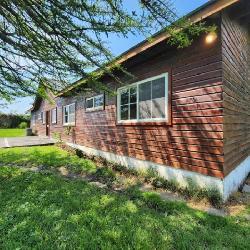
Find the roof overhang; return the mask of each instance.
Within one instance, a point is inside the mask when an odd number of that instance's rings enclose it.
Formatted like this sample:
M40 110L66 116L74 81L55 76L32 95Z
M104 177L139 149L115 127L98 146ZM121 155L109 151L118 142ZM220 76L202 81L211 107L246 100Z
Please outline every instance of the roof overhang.
M190 21L192 23L196 23L201 21L205 19L214 14L219 12L225 8L235 3L241 1L239 0L211 0L206 3L193 11L186 16ZM126 51L116 58L116 59L113 63L117 64L121 64L143 52L149 49L163 41L169 38L171 36L165 31L162 31L158 32L150 38L150 41L147 39L143 41ZM87 81L85 80L87 79L80 79L74 83L69 87L58 93L56 96L61 96L67 92L72 90Z

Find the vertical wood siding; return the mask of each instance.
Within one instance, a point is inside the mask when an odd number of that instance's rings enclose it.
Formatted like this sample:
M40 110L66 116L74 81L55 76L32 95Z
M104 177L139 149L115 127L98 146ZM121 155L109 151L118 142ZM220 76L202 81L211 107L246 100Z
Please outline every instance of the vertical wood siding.
M223 95L224 103L224 147L225 155L224 172L226 176L231 171L250 154L250 76L249 78L250 62L249 60L250 56L249 32L245 26L231 16L224 12L222 20L222 44L223 66L223 87L224 91Z

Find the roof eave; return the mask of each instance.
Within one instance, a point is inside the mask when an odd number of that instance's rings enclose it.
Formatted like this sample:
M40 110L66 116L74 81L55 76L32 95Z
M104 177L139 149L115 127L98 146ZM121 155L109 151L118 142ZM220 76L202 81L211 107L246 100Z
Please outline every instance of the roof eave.
M208 17L235 3L241 1L239 0L211 0L188 14L185 17L189 19L192 23L196 23L203 20ZM117 64L121 64L135 56L139 54L161 42L169 38L171 36L165 31L159 31L154 35L150 41L147 39L139 43L123 53L114 61ZM73 89L81 84L85 81L87 80L83 79L80 79L73 84L68 88L60 92L56 95L57 97L61 96L66 92L73 90Z

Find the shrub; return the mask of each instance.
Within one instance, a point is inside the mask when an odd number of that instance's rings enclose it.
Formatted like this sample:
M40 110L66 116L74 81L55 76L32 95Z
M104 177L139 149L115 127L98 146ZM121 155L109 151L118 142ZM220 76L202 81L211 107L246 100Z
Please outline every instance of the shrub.
M27 128L28 125L27 122L21 122L18 127L21 129L23 129Z

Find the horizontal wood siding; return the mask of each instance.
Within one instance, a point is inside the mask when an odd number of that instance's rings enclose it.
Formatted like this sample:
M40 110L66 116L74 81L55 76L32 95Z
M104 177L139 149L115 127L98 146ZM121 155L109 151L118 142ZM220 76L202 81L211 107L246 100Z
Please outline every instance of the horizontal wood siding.
M226 176L229 173L249 155L250 155L250 79L249 75L250 65L249 32L245 26L227 13L224 12L222 22L222 44L223 66L223 87L224 91L223 95L224 103L224 137L225 155L224 172Z
M203 37L195 42L190 48L179 50L172 49L171 54L168 49L154 56L147 55L147 59L127 69L139 80L154 76L169 71L171 75L172 99L171 103L172 111L172 126L163 125L155 126L143 125L116 125L116 106L115 97L106 96L106 106L104 111L84 112L84 99L88 94L80 95L73 98L57 99L58 113L58 123L51 126L51 133L60 132L64 140L93 148L150 161L157 163L198 172L207 175L219 177L223 177L223 115L222 60L220 38L212 45L206 45ZM62 105L76 101L76 124L71 135L67 136L62 125ZM44 132L39 125L39 135ZM44 109L54 106L44 105ZM118 86L111 83L114 88Z

